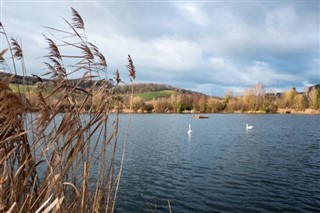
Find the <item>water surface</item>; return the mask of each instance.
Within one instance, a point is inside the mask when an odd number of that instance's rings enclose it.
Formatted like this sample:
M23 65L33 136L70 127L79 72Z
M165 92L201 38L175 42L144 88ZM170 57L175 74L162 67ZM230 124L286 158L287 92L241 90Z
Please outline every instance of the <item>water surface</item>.
M156 207L159 212L169 212L168 205L169 199L173 212L315 212L320 212L320 115L251 115L219 114L210 115L210 119L192 119L191 115L142 114L132 116L124 168L117 200L117 212L144 212ZM128 120L128 115L121 115L121 132L123 132ZM189 137L187 133L189 122L192 126L193 134ZM254 127L248 131L244 130L246 123Z

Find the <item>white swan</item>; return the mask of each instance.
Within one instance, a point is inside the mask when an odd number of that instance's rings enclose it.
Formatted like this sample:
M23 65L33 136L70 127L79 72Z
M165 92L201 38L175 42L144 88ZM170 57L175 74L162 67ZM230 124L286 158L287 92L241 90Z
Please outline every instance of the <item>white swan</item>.
M246 130L252 129L254 127L252 126L248 126L250 125L246 124Z
M187 135L191 135L192 134L191 125L190 123L189 125L189 129L187 133L189 134Z

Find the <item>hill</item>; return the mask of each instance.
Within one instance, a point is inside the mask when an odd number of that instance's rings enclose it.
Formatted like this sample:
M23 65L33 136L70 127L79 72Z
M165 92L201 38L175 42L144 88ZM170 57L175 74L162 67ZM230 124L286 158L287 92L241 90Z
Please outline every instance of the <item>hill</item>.
M155 98L165 97L175 93L180 93L206 95L195 91L178 88L168 85L164 84L146 83L135 83L133 86L133 90L135 94L145 100L149 100ZM50 83L51 79L46 78L42 78L38 76L34 75L30 76L13 75L8 73L0 72L0 79L7 78L13 76L10 86L11 89L16 92L18 91L18 85L20 85L20 92L24 93L24 89L22 89L21 84L25 83L32 92L35 88L35 85L39 82L43 82ZM132 89L130 85L122 85L117 87L120 94L130 94ZM94 85L99 85L99 80L92 81L87 81L89 82L79 84L78 86L84 89L90 87ZM71 79L67 81L69 81L71 85L75 85L79 83L80 79ZM115 87L114 83L112 79L107 79L111 87Z
M147 92L139 93L134 96L139 97L143 100L152 100L156 98L163 98L168 97L173 94L177 94L177 91L171 90L160 90L162 91L151 92Z
M0 79L7 78L13 76L11 83L18 84L23 84L24 81L26 85L33 85L40 81L40 79L36 76L27 76L15 75L10 73L0 72ZM48 79L41 79L42 82L47 82L50 80Z

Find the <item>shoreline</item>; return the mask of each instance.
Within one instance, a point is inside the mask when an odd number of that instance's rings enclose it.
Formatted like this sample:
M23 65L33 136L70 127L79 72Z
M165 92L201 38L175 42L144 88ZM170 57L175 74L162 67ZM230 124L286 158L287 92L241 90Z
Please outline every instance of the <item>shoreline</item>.
M195 115L202 116L200 115L220 114L248 114L255 115L253 114L259 115L266 114L264 115L278 114L282 114L303 115L320 115L320 110L309 109L303 110L287 109L283 109L281 108L274 112L256 111L251 110L247 111L237 111L229 112L225 111L217 112L204 112L206 113L195 111L184 111L180 113L168 111L166 112L144 111L139 110L137 111L131 110L131 111L126 109L118 111L114 110L110 110L109 113L112 114L164 114L172 114L191 115ZM28 113L37 113L41 111L42 110L32 109L34 110L30 109L25 111ZM90 112L84 111L81 112L81 114L87 114ZM66 113L67 111L60 110L59 113ZM91 113L95 113L97 112L93 112Z
M315 110L311 109L301 110L300 111L292 109L279 109L275 112L253 111L244 111L224 112L206 112L208 113L194 112L190 111L178 113L170 112L163 112L137 111L122 110L119 114L130 114L128 113L135 114L178 114L201 115L220 114L255 114L259 115L264 114L268 115L269 114L284 114L303 115L320 115L320 110ZM111 111L111 113L118 113L115 111Z

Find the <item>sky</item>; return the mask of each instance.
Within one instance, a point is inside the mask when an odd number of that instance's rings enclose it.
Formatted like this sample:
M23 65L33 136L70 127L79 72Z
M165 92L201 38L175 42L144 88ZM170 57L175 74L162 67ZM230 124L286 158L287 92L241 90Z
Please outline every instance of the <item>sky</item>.
M0 0L0 18L8 35L21 41L28 73L40 75L46 73L45 57L48 51L43 35L53 38L49 30L43 26L69 30L63 18L71 22L71 7L77 10L84 20L88 40L96 45L104 55L108 64L108 78L112 77L117 68L123 79L128 82L127 55L130 54L136 68L136 83L160 83L222 97L228 92L238 95L260 82L264 85L267 92L282 92L294 87L301 92L308 86L320 83L320 1L303 0L299 1L282 0L256 1L150 1L54 1ZM7 47L2 35L0 50Z

